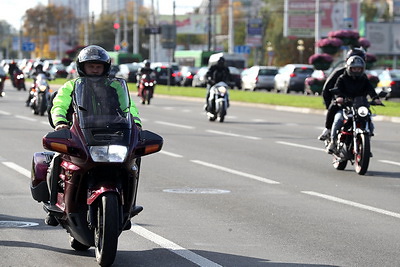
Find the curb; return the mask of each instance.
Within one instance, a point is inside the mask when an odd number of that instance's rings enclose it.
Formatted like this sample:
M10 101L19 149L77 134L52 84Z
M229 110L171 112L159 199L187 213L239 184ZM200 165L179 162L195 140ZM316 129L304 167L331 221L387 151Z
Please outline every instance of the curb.
M316 114L325 115L327 110L322 110L307 108L294 107L286 106L279 106L267 104L252 103L248 103L235 101L230 101L236 105L243 106L254 107L267 109L271 109L279 111L293 112L309 114ZM191 97L179 96L159 95L155 94L155 96L162 98L167 98L187 100L195 102L204 102L204 99ZM374 121L379 121L396 123L400 123L400 117L394 117L377 115L372 117Z

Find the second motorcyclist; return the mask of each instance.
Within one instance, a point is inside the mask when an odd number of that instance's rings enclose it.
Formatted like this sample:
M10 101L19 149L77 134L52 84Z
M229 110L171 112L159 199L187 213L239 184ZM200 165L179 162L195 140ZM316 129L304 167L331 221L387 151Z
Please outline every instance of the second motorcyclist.
M365 63L364 59L359 56L351 56L346 62L346 69L344 73L339 77L334 87L337 88L337 93L335 93L335 100L338 105L344 104L344 98L353 98L359 96L365 96L369 95L375 103L379 105L382 104L378 96L369 80L365 74ZM337 140L337 133L340 129L343 123L343 110L339 108L336 112L334 116L334 120L332 126L331 136L331 140L327 148L327 153L334 153L335 151Z
M78 73L80 77L108 77L109 75L111 64L111 59L106 50L99 46L95 45L91 45L82 49L77 58L77 62L76 64ZM52 102L51 115L51 120L50 124L54 125L56 131L66 128L69 129L72 123L72 93L77 79L66 82L57 92ZM54 196L51 191L51 184L56 181L59 171L60 160L61 160L60 154L56 154L52 160L49 169L48 169L47 182L50 194L50 205L52 203ZM135 124L141 129L141 122L137 108L134 102L131 100L130 112L134 119ZM54 226L58 225L57 220L52 216L48 214L45 221L46 224ZM115 88L117 92L119 88Z
M206 74L207 83L207 87L206 102L204 109L209 112L208 98L209 99L211 87L219 82L223 82L228 83L231 79L229 68L225 65L225 59L224 57L220 57L216 64L211 66Z

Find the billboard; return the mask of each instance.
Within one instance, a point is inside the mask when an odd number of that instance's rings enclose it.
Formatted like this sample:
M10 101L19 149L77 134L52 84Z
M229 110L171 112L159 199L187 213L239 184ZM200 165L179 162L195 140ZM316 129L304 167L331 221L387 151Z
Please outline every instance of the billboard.
M320 10L320 33L321 37L326 37L330 31L345 29L358 29L358 20L360 12L360 4L358 0L348 1L339 1L339 2L328 0L319 0ZM291 36L307 38L314 38L315 28L316 0L285 0L284 25L284 36ZM349 17L345 17L348 12Z
M176 30L177 34L208 34L208 29L209 17L204 15L187 14L185 15L176 15L175 20ZM221 34L221 21L219 15L214 15L216 16L212 16L211 21L212 26L214 29L213 33L217 34ZM172 20L172 15L159 15L159 25L167 24L171 24Z
M366 38L370 41L371 45L368 49L368 52L379 55L400 55L400 23L366 23Z

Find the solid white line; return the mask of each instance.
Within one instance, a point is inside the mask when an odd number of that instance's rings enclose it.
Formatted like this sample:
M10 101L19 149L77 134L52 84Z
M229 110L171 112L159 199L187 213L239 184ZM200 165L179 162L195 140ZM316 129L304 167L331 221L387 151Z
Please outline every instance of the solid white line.
M379 162L395 165L400 166L400 162L391 161L387 160L378 160Z
M239 137L249 139L256 140L260 140L262 139L258 137L248 136L236 134L224 132L212 130L206 130L206 132L222 135L225 135L235 137Z
M276 141L276 143L285 145L297 147L313 150L321 151L325 152L325 149L322 149L309 146L297 144L296 143L292 143L281 141Z
M217 267L221 265L211 261L197 254L178 245L156 234L136 224L132 224L131 231L141 236L166 249L200 266L209 267Z
M178 158L182 158L184 156L177 154L173 153L162 150L160 151L159 152L159 153L170 156Z
M234 170L217 165L216 165L198 160L190 160L194 163L196 163L205 166L220 170L237 175L252 179L266 183L271 184L280 184L279 182L265 178L258 176L246 173L239 171Z
M362 209L371 211L385 215L394 217L400 219L400 214L398 213L393 212L369 206L355 202L350 201L332 196L318 193L317 192L309 191L300 191L305 194L306 194L323 198L329 200L339 203L355 207Z
M155 123L161 124L169 126L184 128L189 129L193 129L196 127L184 125L171 123L160 121L155 121Z
M20 166L12 162L3 161L5 162L0 162L3 164L8 167L12 169L29 178L31 177L31 172Z

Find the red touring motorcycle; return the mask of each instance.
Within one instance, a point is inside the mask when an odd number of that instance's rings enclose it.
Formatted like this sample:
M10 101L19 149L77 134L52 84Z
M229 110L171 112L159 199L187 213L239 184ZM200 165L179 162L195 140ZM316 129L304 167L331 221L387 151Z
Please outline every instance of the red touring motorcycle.
M142 104L145 104L147 101L147 104L150 104L150 100L153 96L154 90L156 83L154 76L155 75L147 74L143 74L140 79L139 88L139 95L142 99Z
M110 266L114 261L117 250L118 238L122 231L130 229L131 224L130 219L142 211L142 207L135 205L139 178L141 157L160 151L163 144L162 137L150 131L140 131L134 122L129 110L130 105L128 91L125 80L119 79L111 79L87 77L78 79L72 95L73 99L73 123L71 129L65 129L48 133L42 139L44 148L53 152L36 152L33 157L31 179L31 194L36 201L44 203L44 210L54 216L58 223L70 234L70 244L73 249L80 251L87 250L94 245L97 262L100 266ZM56 181L47 185L46 174L49 164L53 157L53 166L59 174ZM49 197L49 189L52 193Z

